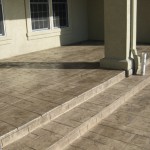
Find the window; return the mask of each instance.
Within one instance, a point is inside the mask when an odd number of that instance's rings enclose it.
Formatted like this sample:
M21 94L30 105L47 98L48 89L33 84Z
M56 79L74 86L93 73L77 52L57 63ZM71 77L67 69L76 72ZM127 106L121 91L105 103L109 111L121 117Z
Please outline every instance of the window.
M53 19L54 27L64 27L68 26L68 11L67 0L52 0L53 10Z
M49 20L49 1L47 0L30 0L31 17L32 25L32 30L47 29L51 28L50 27Z
M30 0L30 6L31 16L32 30L50 29L50 25L53 25L55 29L56 28L59 28L68 27L68 7L67 0ZM52 5L52 7L49 6L50 2ZM50 15L52 18L54 19L50 19ZM50 9L51 7L51 11Z
M0 35L4 35L4 29L3 16L2 3L2 1L0 0Z

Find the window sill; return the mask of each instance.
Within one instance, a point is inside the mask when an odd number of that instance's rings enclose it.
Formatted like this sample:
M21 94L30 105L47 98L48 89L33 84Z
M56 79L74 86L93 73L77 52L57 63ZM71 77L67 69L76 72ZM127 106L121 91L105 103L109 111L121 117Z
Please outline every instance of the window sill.
M65 27L67 28L60 28L62 29L58 28L52 29L35 31L27 33L27 36L28 40L34 40L39 39L52 37L64 35L69 34L73 31L72 30L70 27Z
M12 43L12 39L9 37L4 36L0 36L0 46L3 45L11 44Z

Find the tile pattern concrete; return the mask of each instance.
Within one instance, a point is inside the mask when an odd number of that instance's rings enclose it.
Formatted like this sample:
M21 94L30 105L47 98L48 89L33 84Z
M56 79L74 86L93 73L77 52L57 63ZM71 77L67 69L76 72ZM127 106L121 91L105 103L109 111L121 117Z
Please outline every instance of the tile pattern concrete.
M99 68L99 59L104 56L104 47L98 42L91 43L87 42L75 45L65 46L57 48L19 56L8 59L2 60L0 62L0 83L2 88L0 90L0 128L0 135L2 139L5 139L5 143L14 142L10 140L15 137L24 136L30 132L34 130L39 126L48 122L52 119L58 116L69 109L82 102L81 99L85 100L98 93L106 87L110 86L112 83L111 78L118 76L114 81L117 82L123 78L125 74L121 71L105 70ZM106 81L109 81L105 85L98 87ZM90 91L88 93L84 94L86 91ZM46 113L50 111L50 115ZM8 136L10 134L12 138ZM90 89L94 88L94 90Z
M103 46L97 45L87 45L82 44L84 45L68 46L51 50L44 51L27 55L15 57L11 59L1 61L0 68L1 66L1 78L4 72L6 74L4 82L1 80L4 88L0 91L2 100L1 105L0 111L4 117L2 121L12 126L18 128L26 122L31 122L37 117L42 115L43 121L53 118L55 118L56 112L50 117L46 114L43 114L48 111L55 108L60 105L92 88L97 86L101 83L108 80L114 76L120 73L120 71L108 71L100 69L98 64L99 58L103 57ZM102 107L96 107L94 112L94 103L92 108L86 109L84 108L89 106L89 103L81 105L79 109L74 109L72 114L73 118L71 121L66 122L70 128L65 127L65 131L73 128L79 125L90 118L98 111L102 109ZM46 144L41 147L41 145L34 147L36 144L32 145L34 142L25 147L24 143L25 142L18 144L26 149L43 149L48 146L49 146L50 142L46 141L42 142ZM55 134L51 137L47 132L47 139L53 143L61 138L63 133L59 133L59 129L56 134L54 131L49 131ZM38 125L41 120L37 123L32 125L27 129L22 126L19 132L25 136L26 134L26 130L33 131L31 134L31 138L39 134L35 133L34 135L33 127ZM64 105L63 107L61 106L62 111L67 110L68 105ZM11 111L7 113L5 110L10 110L9 109L13 111L9 118L4 114L10 115ZM47 128L45 129L39 129L38 133L44 133ZM3 140L3 143L7 143L8 139L6 135ZM41 134L40 135L39 140L44 140ZM90 91L86 97L90 97L91 93ZM85 109L86 111L85 115L81 116L80 114L84 114ZM38 139L34 143L39 143ZM11 120L7 123L7 119ZM54 123L59 123L59 120ZM16 117L14 116L19 113ZM12 146L13 148L12 144L8 149ZM106 83L110 84L111 82Z
M16 143L22 143L23 147L32 148L36 150L41 149L46 150L44 149L53 150L61 150L70 144L76 140L75 145L73 143L71 148L73 147L81 149L98 150L96 149L112 150L122 148L120 149L125 149L127 142L129 147L134 145L138 147L138 145L130 144L129 141L135 137L135 133L129 132L115 128L113 128L106 123L105 125L104 122L108 122L118 124L122 124L126 126L135 120L135 124L131 124L133 125L138 124L138 119L136 123L135 117L136 113L142 111L144 108L144 106L134 106L132 100L128 102L116 112L110 116L109 115L118 108L124 103L131 97L135 94L150 81L150 70L147 75L142 77L137 76L133 76L126 78L90 99L86 101L78 106L55 119L49 123L34 131L30 133L34 135L40 135L39 139L43 139L41 147L38 139L32 139L29 141L26 140L28 136L27 136L12 144L5 147L4 150L8 149L12 150L11 147L15 148L18 144ZM57 140L50 139L49 143L47 143L47 137L42 136L45 130L49 132L50 135L52 133L59 138L55 139ZM125 85L130 83L135 83L131 84L127 89ZM138 141L138 136L134 141L134 142ZM82 136L81 140L77 139ZM3 138L2 142L5 143L5 141ZM144 128L148 128L147 124ZM99 124L100 120L103 123ZM105 117L106 119L102 121ZM133 126L129 128L134 128ZM150 66L147 67L150 69ZM94 128L92 127L97 126ZM89 132L86 134L84 133Z
M89 131L89 132L85 134L65 149L66 150L74 150L78 149L85 150L99 150L104 149L109 150L113 149L114 150L149 150L150 148L150 115L147 114L150 113L150 92L149 94L150 87L150 83L147 87L137 94L127 102L115 112ZM103 146L98 146L101 145Z

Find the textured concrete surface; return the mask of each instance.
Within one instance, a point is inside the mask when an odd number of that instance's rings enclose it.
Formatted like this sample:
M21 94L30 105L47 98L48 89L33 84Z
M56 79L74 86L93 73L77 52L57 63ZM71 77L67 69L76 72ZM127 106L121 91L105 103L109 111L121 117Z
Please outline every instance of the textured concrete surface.
M143 123L139 119L135 120L135 115L142 111L141 116L148 116L147 111L143 105L139 106L135 102L136 97L140 95L138 92L148 84L150 80L150 71L147 71L147 76L132 76L128 78L123 79L118 83L110 87L92 98L77 106L73 109L63 114L49 123L42 126L21 139L5 147L4 150L9 150L25 148L32 148L36 150L62 150L67 146L71 144L73 148L80 149L98 150L100 149L105 150L123 149L126 147L126 143L132 139L134 135L129 132L124 131L123 127L121 131L117 129L112 129L107 122L113 122L117 124L121 123L126 127L133 119L134 121L130 128L134 128L139 122ZM1 139L4 145L8 138ZM139 94L131 99L128 99L137 93ZM112 115L111 115L117 108L119 110ZM147 66L147 69L150 70L150 66ZM148 93L150 87L145 87L148 88L147 93ZM122 104L124 107L119 108ZM103 125L104 121L107 124ZM82 140L78 143L76 142ZM40 144L38 143L43 142ZM144 104L147 105L147 103Z
M92 129L87 133L77 140L70 146L65 149L68 150L100 150L121 150L149 150L150 144L150 92L149 94L150 89L150 85L147 86L147 87L137 94L131 99L110 116L105 119L99 124Z
M103 57L103 46L98 42L86 42L76 45L66 46L59 48L52 49L11 58L12 59L1 60L0 65L0 83L2 88L0 90L0 134L1 138L6 138L6 144L7 142L7 138L8 134L14 133L13 137L21 135L25 135L29 132L33 130L37 126L42 123L46 122L60 114L61 110L63 114L63 112L73 105L73 102L65 105L61 105L76 97L79 98L74 102L81 101L80 98L84 99L90 97L93 91L79 97L78 96L106 81L115 76L121 73L121 71L103 70L99 68L99 59ZM45 114L52 109L51 116ZM30 124L29 128L26 128L24 125L28 124L29 122ZM94 89L98 92L100 89ZM37 119L36 123L34 122L35 118ZM106 86L109 86L108 82ZM123 77L123 73L121 76Z
M13 131L12 138L21 135L25 136L29 132L33 131L33 130L40 122L44 122L45 120L49 120L59 114L60 110L63 111L68 109L68 105L62 106L62 104L75 97L106 81L110 84L109 79L121 73L120 71L107 70L103 70L99 68L99 59L103 57L103 45L101 46L99 42L93 43L86 42L78 45L66 46L59 48L44 51L16 57L6 60L1 60L0 67L0 81L3 88L0 89L0 116L1 114L0 123L0 136L3 137L3 142L6 143L11 139L8 137L8 133ZM75 119L68 122L71 127L75 127L79 125L78 121L79 122L83 122L87 120L89 116L91 116L99 111L103 107L99 107L94 105L91 106L88 102L85 104L83 104L79 110L75 110L76 115L72 114ZM61 139L63 132L58 130L58 133L53 136L57 138L52 138L52 144L57 140ZM81 117L80 114L84 114L84 110L81 110L86 108L90 114L87 116ZM42 116L43 120L40 120L33 124L31 121ZM43 116L46 112L52 110L56 110L52 112L50 118L47 114ZM27 123L31 123L28 129L23 125ZM84 96L84 98L90 96L93 91ZM66 128L66 126L64 131L70 130L72 128ZM61 108L55 109L58 105L61 105ZM46 139L51 138L48 134ZM79 99L74 102L81 101ZM110 103L106 99L106 103ZM35 138L32 134L31 138ZM48 146L49 142L44 146ZM69 107L72 105L70 102ZM27 139L31 139L30 138L26 137ZM97 91L99 89L94 89ZM44 140L41 136L39 140L42 138ZM41 147L38 148L41 150Z

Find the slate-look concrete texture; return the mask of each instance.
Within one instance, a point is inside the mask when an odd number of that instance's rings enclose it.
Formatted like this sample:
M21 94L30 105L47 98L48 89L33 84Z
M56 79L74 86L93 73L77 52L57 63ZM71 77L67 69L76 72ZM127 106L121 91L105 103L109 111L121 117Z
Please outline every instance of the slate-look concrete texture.
M143 87L150 79L149 75L145 77L131 77L127 79L124 79L118 83L107 89L103 92L81 104L75 108L68 112L55 119L46 125L30 133L29 135L14 143L5 147L4 150L9 150L18 149L18 150L24 147L25 149L30 148L38 150L46 150L44 149L53 150L59 150L63 149L67 145L72 144L72 147L78 149L101 150L119 149L123 149L129 146L131 148L137 144L128 143L139 134L142 135L147 132L140 133L140 131L134 134L130 131L133 127L135 133L137 127L134 126L138 123L140 114L136 114L143 111L142 116L146 113L144 108L149 106L147 104L139 106L136 104L134 104L141 93L135 96L116 112L112 116L106 117L112 112L119 107L126 101ZM117 124L121 124L122 129L114 129L108 125L113 122ZM128 131L125 130L129 123L130 125ZM149 87L147 87L147 94L149 94ZM98 124L99 121L102 121L102 123ZM86 133L89 129L91 132ZM86 136L91 133L92 131L92 135ZM103 121L102 120L103 118L107 118ZM71 143L76 140L78 140L74 143ZM105 121L107 124L103 125ZM79 139L82 135L81 141ZM141 97L140 101L144 97ZM131 121L134 124L130 124ZM98 142L99 138L101 141ZM91 136L93 138L91 141ZM144 94L146 95L146 91ZM119 91L118 86L120 89ZM2 141L5 142L5 140Z
M99 124L92 129L87 133L73 143L71 143L73 144L64 150L74 150L78 149L85 150L117 150L149 150L150 148L150 92L149 94L150 89L150 85L148 85L148 86L132 98L115 112L111 115L105 119Z
M1 61L1 83L4 85L0 92L1 99L0 106L0 112L1 116L0 121L0 125L1 145L7 150L28 150L32 149L36 150L55 149L60 149L71 143L78 138L83 135L101 120L106 117L132 96L141 89L148 83L149 76L132 78L126 81L123 80L124 76L124 72L108 70L101 70L97 63L100 57L103 57L103 46L99 46L98 43L84 43L81 45L71 46L54 49L22 56L15 57L11 59ZM107 92L99 93L108 87ZM122 82L113 86L112 85L120 81ZM108 147L103 145L103 150ZM16 140L24 136L25 137L17 141ZM15 140L15 143L7 145ZM120 91L115 92L118 88ZM64 113L71 109L68 113ZM125 87L129 85L128 89ZM62 114L63 116L57 117ZM67 63L61 63L63 62L69 62ZM130 87L129 83L132 83Z
M117 71L108 71L99 69L99 58L103 56L103 45L100 46L99 43L88 43L72 46L66 46L62 47L31 54L14 57L10 59L5 60L1 60L0 67L0 80L1 84L0 95L0 116L1 114L0 123L1 128L0 133L1 139L5 139L3 146L7 143L13 142L13 140L26 135L42 124L44 124L48 122L52 119L83 101L92 96L103 89L103 86L97 86L100 85L109 79L118 75L119 80L124 77L124 73ZM111 80L105 85L106 87L110 85ZM86 93L84 92L89 91Z

